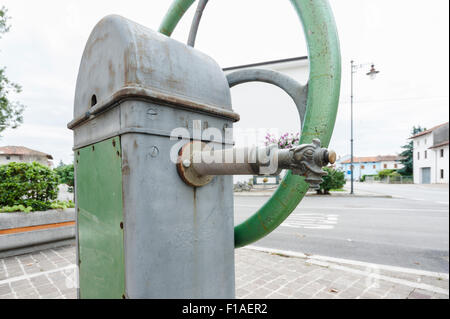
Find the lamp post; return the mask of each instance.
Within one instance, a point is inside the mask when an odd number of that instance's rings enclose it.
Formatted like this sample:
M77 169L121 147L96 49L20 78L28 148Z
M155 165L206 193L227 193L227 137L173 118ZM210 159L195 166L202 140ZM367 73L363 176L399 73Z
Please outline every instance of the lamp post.
M358 66L352 59L351 64L351 194L354 194L354 145L353 147L354 139L354 131L353 120L354 114L353 115L354 92L354 74L356 74L358 70L368 65L371 65L371 69L366 75L370 77L373 81L380 72L375 69L375 65L372 63L359 64Z

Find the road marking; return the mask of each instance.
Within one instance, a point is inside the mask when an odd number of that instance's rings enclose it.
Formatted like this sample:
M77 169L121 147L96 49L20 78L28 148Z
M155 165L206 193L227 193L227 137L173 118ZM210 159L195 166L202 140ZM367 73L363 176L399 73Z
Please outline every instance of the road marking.
M372 210L393 211L420 211L422 212L426 210L426 211L430 212L448 212L448 210L438 209L429 209L425 208L421 209L409 208L388 208L366 207L310 207L300 206L297 209L307 210L305 209L311 210L326 209L335 211L338 210ZM235 207L250 208L260 208L260 206L252 205L235 205Z
M42 272L30 274L23 275L21 276L13 277L0 281L0 285L9 283L14 282L25 279L29 279L40 276L62 271L75 269L77 267L73 264L68 266L60 268Z
M298 213L294 213L289 216L280 226L284 227L297 228L313 229L330 230L334 228L338 221L338 215L332 214L318 214Z

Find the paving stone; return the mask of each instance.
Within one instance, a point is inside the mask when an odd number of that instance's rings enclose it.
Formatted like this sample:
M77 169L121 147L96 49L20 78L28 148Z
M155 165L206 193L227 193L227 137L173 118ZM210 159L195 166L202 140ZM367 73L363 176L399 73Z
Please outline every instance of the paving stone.
M413 291L408 297L408 299L431 299L432 297L432 296L428 294L424 294L417 292Z
M21 298L28 295L33 294L37 294L37 293L36 289L32 288L26 288L22 289L14 290L16 294L19 298Z
M42 276L37 276L30 279L31 283L35 286L40 286L50 284L50 280L44 275L40 275Z
M276 292L274 293L273 293L267 296L267 299L286 299L289 298L285 295L280 294Z
M237 298L241 298L251 293L250 291L242 288L238 288L237 290L236 288L236 296Z
M334 299L335 295L326 291L321 291L319 292L312 297L315 299Z
M449 299L449 295L442 294L438 293L434 293L432 297L432 299Z
M365 299L386 298L393 299L422 298L448 299L448 295L434 293L430 291L414 288L382 280L376 280L363 275L321 266L313 263L307 263L305 259L299 258L288 258L248 249L238 249L236 253L236 298L304 299L315 298L353 299L358 298ZM3 293L0 299L13 298L62 298L73 299L77 298L75 286L70 279L76 278L73 270L65 270L35 277L31 280L24 279L5 284L1 284L2 280L33 274L43 271L53 270L74 263L76 258L74 246L70 246L28 255L0 260L0 289ZM441 279L407 274L382 271L365 267L342 265L346 267L371 273L377 273L405 280L411 280L444 289L448 289L448 279ZM23 266L27 275L22 271Z
M77 293L75 292L71 293L69 293L62 296L65 297L67 299L77 299Z
M56 287L55 286L51 284L46 284L48 285L37 286L36 289L40 295L42 295L54 292L56 289Z
M10 284L3 284L1 285L0 286L0 296L8 294L12 292L12 290L10 286L8 285Z
M27 279L24 279L20 280L11 282L11 287L14 289L21 289L30 288L32 287L30 281Z
M57 290L46 294L43 294L41 295L42 299L54 299L54 298L62 296L62 294L58 291Z

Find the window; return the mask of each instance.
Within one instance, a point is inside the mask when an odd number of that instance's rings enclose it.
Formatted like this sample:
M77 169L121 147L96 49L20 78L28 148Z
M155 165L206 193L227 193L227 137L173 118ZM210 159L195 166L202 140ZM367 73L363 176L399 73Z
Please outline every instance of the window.
M443 179L444 179L444 171L442 168L440 171L440 178Z
M444 156L444 149L441 149L440 152L440 157L443 158Z
M385 164L383 165L384 169L387 169L387 164Z
M424 156L425 159L427 159L427 151L425 151Z
M417 155L417 159L420 160L420 152L418 152Z
M426 138L424 142L426 146L427 143L427 139Z
M12 158L10 156L6 156L6 160L10 160Z
M376 169L376 165L373 165L373 169Z
M418 139L417 144L418 147L420 145L420 141Z
M361 165L361 169L365 169L365 165Z
M394 164L394 168L397 169L398 168L398 164Z

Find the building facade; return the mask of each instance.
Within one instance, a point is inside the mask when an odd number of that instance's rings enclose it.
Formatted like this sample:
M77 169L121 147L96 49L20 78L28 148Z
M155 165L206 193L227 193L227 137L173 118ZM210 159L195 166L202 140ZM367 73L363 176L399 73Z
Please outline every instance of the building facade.
M264 136L269 132L276 136L289 132L297 133L300 130L301 124L297 109L291 97L279 88L273 85L259 82L252 82L233 87L232 91L233 109L240 114L241 120L234 125L234 139L236 147L246 147L256 145L264 146ZM309 76L309 62L307 56L279 60L267 61L251 64L228 67L224 69L225 74L229 74L233 72L248 69L259 69L270 70L280 72L291 77L300 83L307 84ZM254 177L249 175L237 175L233 177L235 182L247 182Z
M54 166L52 160L54 159L51 155L21 146L5 146L0 148L0 165L4 165L13 162L24 163L28 163L37 162L41 164L50 167Z
M417 134L412 137L413 143L413 151L414 157L413 161L414 181L415 184L448 184L449 180L449 123L447 122Z
M405 166L399 161L403 158L397 155L383 155L385 156L378 155L380 156L366 157L354 157L353 161L354 165L354 179L359 180L365 175L377 175L381 171L385 169L390 169L397 170L402 168ZM351 177L351 159L347 156L341 160L337 162L337 168L345 173L345 178L350 181Z

